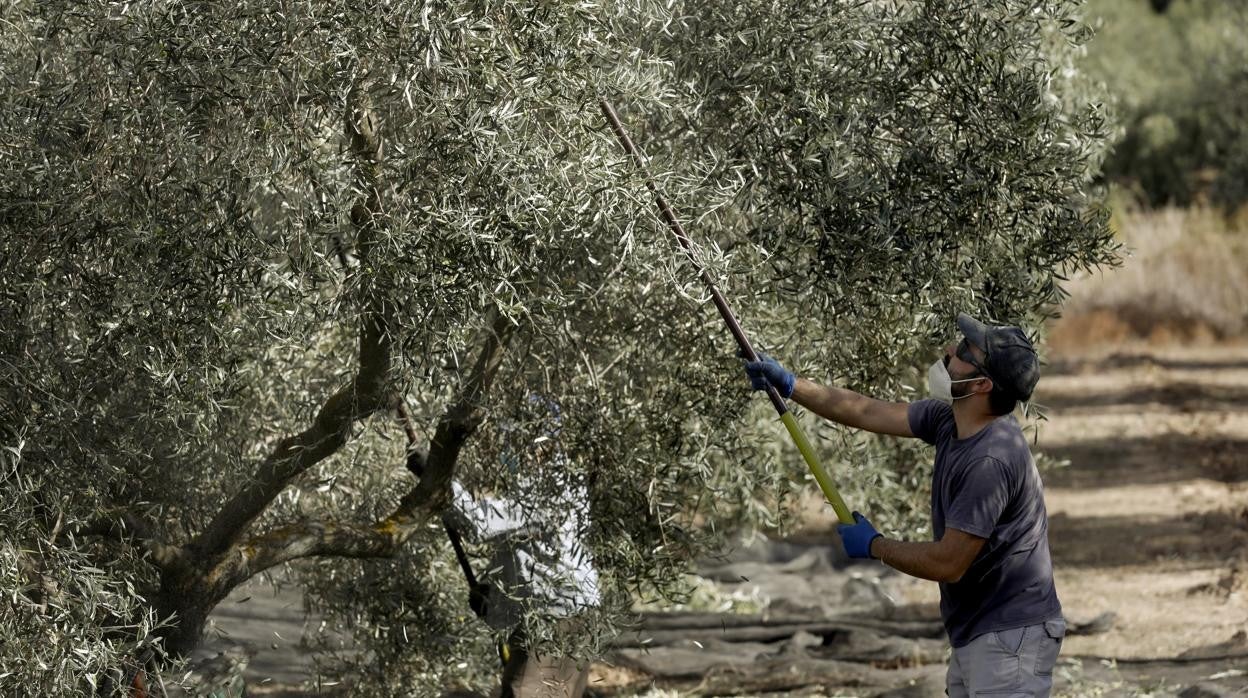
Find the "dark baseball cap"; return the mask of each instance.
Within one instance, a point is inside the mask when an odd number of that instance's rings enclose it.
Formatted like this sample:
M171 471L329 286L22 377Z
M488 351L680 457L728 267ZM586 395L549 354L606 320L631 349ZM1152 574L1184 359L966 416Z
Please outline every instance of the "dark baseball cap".
M975 319L964 313L958 313L957 326L969 342L983 351L985 356L983 369L994 384L1016 399L1024 402L1029 400L1040 376L1038 356L1032 343L1021 328L1013 326L990 326Z

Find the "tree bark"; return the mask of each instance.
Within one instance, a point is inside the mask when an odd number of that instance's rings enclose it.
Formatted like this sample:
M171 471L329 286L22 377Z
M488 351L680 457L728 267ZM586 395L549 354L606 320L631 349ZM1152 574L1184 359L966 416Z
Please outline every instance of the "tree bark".
M431 443L421 479L400 501L393 512L384 519L369 525L352 525L326 521L294 524L252 539L243 544L238 574L252 575L279 564L303 557L315 556L382 557L394 554L430 517L443 511L449 500L450 484L460 451L481 423L485 415L484 400L502 362L509 341L515 330L514 323L493 310L491 323L480 338L476 361L456 399L443 415Z
M251 524L292 480L325 458L338 451L347 441L353 424L388 406L395 397L388 391L391 378L393 307L377 289L369 274L364 274L360 286L361 308L358 371L350 382L327 400L309 428L282 441L238 492L220 510L203 532L191 545L198 555L215 564L237 542ZM380 188L382 148L380 125L370 110L365 90L358 86L351 91L345 116L344 135L349 139L355 171L355 187L361 194L350 215L359 235L358 247L361 263L368 264L382 216Z
M234 585L222 584L220 579L204 574L202 570L195 566L195 560L185 560L161 570L159 590L153 602L160 621L167 622L158 632L163 641L165 651L172 657L186 657L200 644L209 613L232 589Z
M237 492L223 505L202 532L161 567L161 581L155 604L163 619L173 615L173 624L163 632L169 650L179 656L197 647L209 612L232 588L257 572L249 564L249 548L238 544L254 522L295 478L337 451L348 441L352 424L392 405L391 374L394 308L378 289L371 275L365 274L359 285L360 317L358 367L354 378L328 398L308 428L281 441ZM368 263L382 219L380 182L382 150L381 128L368 103L367 90L358 85L351 91L344 119L344 136L348 139L355 176L354 188L361 194L350 215L359 237L357 248L362 264ZM312 554L325 548L306 535L286 541L287 560L295 553ZM340 541L349 537L357 549L368 536L325 537L334 527L322 525L320 540ZM271 565L282 561L281 555L270 558ZM353 546L341 544L337 548L348 549Z
M161 619L175 616L175 623L163 632L168 651L178 657L197 647L210 611L234 588L259 572L298 558L316 556L372 558L392 556L418 530L447 505L451 480L460 450L484 418L484 399L501 363L515 326L495 311L491 325L484 331L476 361L456 400L446 410L433 441L424 477L407 493L389 516L371 525L354 525L325 521L294 524L257 536L232 547L214 566L204 566L202 558L179 557L163 568L157 607Z

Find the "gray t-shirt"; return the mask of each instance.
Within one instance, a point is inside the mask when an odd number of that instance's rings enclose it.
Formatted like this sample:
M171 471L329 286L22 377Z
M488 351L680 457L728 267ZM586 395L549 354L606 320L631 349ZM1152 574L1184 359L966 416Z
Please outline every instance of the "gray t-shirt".
M1061 617L1061 606L1055 590L1047 533L1047 515L1040 477L1018 422L1011 416L1001 416L969 438L957 439L952 407L938 400L923 400L909 404L909 424L914 435L936 446L931 504L934 540L941 540L947 526L986 539L986 543L958 583L940 583L942 616L953 647L962 647L981 634L1026 626Z

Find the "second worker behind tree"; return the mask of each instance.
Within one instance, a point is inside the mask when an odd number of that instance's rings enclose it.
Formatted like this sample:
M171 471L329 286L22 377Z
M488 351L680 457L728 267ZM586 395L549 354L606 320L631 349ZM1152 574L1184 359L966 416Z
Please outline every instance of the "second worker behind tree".
M535 614L554 624L555 632L563 635L581 632L579 616L601 604L597 573L590 550L582 543L590 522L588 488L584 478L571 472L566 457L558 445L561 421L557 404L536 395L529 402L541 406L547 426L532 444L510 446L514 449L529 448L528 458L521 459L514 453L505 453L503 459L513 481L510 490L519 493L513 498L474 496L457 481L453 482L453 499L448 513L455 525L472 541L489 545L493 553L483 581L489 593L473 602L485 604L485 621L494 629L508 631L501 683L502 698L577 698L585 692L589 662L532 651L524 629L526 615ZM517 465L523 459L528 466Z

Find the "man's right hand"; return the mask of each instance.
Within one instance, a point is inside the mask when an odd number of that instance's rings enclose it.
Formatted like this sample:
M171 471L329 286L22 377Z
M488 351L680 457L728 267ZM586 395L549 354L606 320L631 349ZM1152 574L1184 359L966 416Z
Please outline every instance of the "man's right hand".
M787 370L776 360L765 354L758 354L759 361L748 361L743 365L754 390L766 390L769 386L774 386L781 396L787 399L791 397L796 383L796 376Z

